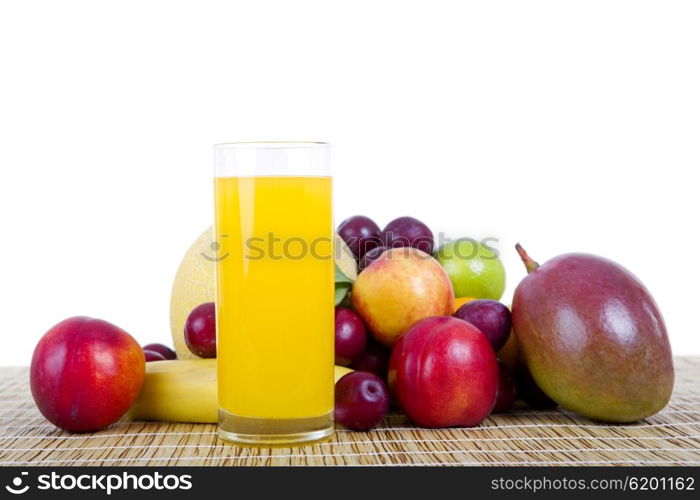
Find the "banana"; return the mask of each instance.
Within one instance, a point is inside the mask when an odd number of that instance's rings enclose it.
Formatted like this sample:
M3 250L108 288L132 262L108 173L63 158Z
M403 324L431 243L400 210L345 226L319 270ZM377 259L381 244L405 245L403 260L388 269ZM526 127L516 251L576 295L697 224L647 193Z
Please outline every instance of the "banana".
M334 373L334 382L336 382L345 375L354 371L354 370L351 369L347 367L341 366L337 366L337 365L333 368L335 368Z
M216 359L195 359L193 360L171 360L150 362L146 364L146 373L142 389L137 399L127 414L128 420L145 420L202 423L216 423L218 410L216 372ZM335 366L335 381L353 370L345 367Z

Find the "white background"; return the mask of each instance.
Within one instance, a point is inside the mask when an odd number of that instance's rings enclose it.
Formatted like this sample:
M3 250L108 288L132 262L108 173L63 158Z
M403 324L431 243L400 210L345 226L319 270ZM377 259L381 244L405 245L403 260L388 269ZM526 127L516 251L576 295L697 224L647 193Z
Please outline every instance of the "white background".
M68 316L80 314L98 316L124 327L142 342L169 341L168 311L171 282L183 252L212 219L212 145L223 141L264 139L325 140L335 144L335 221L360 212L384 224L398 215L412 215L450 236L499 237L508 274L507 302L524 271L511 246L518 240L540 261L568 251L594 252L621 262L647 283L665 315L675 354L700 354L697 284L700 280L697 170L700 160L700 4L695 1L520 1L508 2L316 1L57 1L9 0L0 3L0 336L0 364L28 364L34 344L51 325Z

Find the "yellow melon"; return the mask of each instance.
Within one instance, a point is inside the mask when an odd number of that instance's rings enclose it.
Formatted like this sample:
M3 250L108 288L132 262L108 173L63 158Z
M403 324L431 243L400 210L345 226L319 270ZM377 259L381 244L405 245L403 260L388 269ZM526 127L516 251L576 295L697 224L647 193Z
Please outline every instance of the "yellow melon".
M217 254L214 245L213 229L209 227L196 239L183 258L176 274L171 293L170 310L170 319L171 333L175 349L179 359L198 359L187 348L184 338L184 325L188 316L193 309L202 303L215 301L215 258Z

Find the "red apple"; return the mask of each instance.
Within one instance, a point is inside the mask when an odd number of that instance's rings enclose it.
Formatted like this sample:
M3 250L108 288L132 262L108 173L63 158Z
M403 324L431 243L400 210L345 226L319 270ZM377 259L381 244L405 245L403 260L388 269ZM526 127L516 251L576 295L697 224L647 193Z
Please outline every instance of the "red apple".
M52 327L40 340L33 353L30 371L30 381L33 398L40 412L56 426L71 432L92 432L107 427L123 416L137 398L144 380L145 368L144 352L135 339L119 327L102 320L86 317L74 317L65 320Z
M488 416L495 404L499 382L499 369L497 359L487 338L474 326L462 320L447 316L425 318L411 327L396 343L390 359L388 379L391 388L398 404L412 421L423 427L475 426Z
M450 279L436 260L421 250L410 247L401 247L387 250L369 266L360 273L353 286L351 298L355 309L366 323L368 329L376 340L389 347L393 346L399 337L415 322L426 317L453 314L454 295Z

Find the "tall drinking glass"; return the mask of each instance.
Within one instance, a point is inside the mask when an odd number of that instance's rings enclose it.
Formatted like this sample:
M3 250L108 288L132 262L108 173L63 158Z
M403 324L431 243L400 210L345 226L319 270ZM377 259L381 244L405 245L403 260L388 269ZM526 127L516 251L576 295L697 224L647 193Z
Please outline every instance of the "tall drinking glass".
M260 142L215 145L215 234L219 247L216 268L216 300L219 418L219 436L226 441L251 444L287 444L320 440L331 435L333 430L334 352L334 279L332 197L329 144L314 142Z

